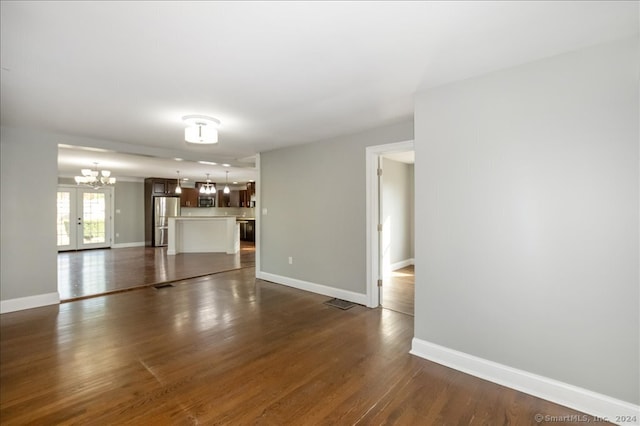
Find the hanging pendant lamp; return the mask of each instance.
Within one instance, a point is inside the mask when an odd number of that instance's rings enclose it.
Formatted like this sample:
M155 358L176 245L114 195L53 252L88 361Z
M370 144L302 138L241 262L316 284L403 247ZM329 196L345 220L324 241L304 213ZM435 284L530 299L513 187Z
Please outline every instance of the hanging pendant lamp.
M230 193L230 189L228 185L228 176L229 172L227 170L226 173L226 184L223 191L225 194L229 194Z
M182 192L182 190L180 184L180 178L179 171L180 170L176 171L176 172L178 176L177 181L177 185L175 191L176 194L181 194Z

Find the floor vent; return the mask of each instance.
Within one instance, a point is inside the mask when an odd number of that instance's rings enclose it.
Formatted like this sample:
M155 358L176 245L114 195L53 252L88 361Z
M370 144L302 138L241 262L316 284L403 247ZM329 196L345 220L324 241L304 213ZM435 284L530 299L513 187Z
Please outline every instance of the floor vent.
M324 303L324 304L344 310L346 310L352 308L356 304L351 302L335 298L332 299L325 302Z
M161 289L171 287L175 287L172 284L168 283L164 284L160 284L152 286L156 289Z

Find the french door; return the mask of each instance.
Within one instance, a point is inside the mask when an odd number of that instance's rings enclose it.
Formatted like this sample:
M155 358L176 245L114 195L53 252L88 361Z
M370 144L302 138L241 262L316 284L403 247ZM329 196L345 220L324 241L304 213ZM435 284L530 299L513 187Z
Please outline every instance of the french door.
M112 188L104 188L99 190L69 186L59 186L57 194L57 246L59 251L68 250L77 250L95 248L105 248L111 246L111 218Z

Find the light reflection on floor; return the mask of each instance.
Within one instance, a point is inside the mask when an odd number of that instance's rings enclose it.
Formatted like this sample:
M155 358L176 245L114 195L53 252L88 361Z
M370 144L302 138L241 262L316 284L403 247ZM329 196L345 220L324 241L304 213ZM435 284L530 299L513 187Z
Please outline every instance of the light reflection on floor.
M164 282L190 278L255 265L255 244L242 241L241 249L237 254L215 253L193 253L170 256L166 255L166 247L139 247L62 252L58 253L58 289L61 300L65 300L102 294L143 286L147 286Z
M414 315L415 281L415 275L414 266L412 265L390 272L389 276L383 280L382 307L410 315Z

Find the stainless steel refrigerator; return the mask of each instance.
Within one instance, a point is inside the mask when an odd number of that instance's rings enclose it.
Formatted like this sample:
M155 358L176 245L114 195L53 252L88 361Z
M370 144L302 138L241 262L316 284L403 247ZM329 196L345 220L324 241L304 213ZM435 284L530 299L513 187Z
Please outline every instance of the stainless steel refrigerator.
M179 216L180 210L180 197L154 197L153 202L153 210L154 214L153 219L154 235L153 246L167 246L168 242L168 218L174 216Z

